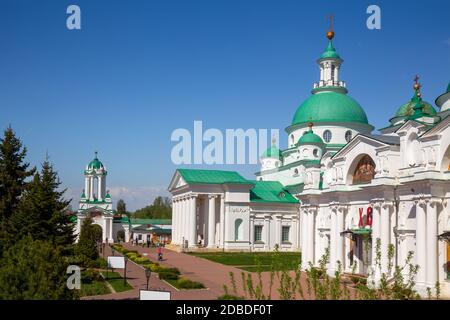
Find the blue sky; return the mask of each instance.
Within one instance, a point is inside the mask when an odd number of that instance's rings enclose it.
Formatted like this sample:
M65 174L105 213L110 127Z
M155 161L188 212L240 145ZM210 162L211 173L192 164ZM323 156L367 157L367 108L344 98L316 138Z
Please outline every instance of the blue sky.
M399 106L411 98L414 74L420 74L424 99L434 104L434 99L443 92L450 80L450 4L447 0L437 1L265 1L257 0L103 1L98 0L46 1L1 0L0 8L0 127L3 131L10 123L29 150L29 160L34 166L42 162L47 150L75 206L83 186L82 171L96 150L109 171L108 183L116 199L123 196L131 210L151 202L155 195L164 194L176 166L171 163L170 154L173 144L169 138L175 128L193 129L193 120L202 120L205 128L281 128L281 147L287 146L284 128L288 126L298 105L309 96L313 82L318 80L319 72L316 60L325 48L329 14L335 14L335 47L344 60L341 77L347 84L350 93L365 109L371 123L377 128L383 127ZM371 3L381 6L382 30L367 30L366 25L366 9ZM75 3L81 7L81 30L70 31L66 27L66 7ZM230 165L215 167L239 171L249 179L258 168L254 165Z

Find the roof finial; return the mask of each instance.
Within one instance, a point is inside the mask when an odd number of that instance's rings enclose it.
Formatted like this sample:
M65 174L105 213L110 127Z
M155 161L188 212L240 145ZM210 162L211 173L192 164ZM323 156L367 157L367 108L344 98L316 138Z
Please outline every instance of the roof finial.
M333 19L333 15L330 15L330 28L326 35L329 40L331 41L334 37L335 34L333 30L332 23Z
M96 150L95 153L95 159L97 159L98 152Z
M313 123L314 122L309 122L308 125L310 131L312 131Z
M418 81L420 78L417 74L414 79L414 87L413 87L418 97L421 97L421 93L420 91L421 85Z

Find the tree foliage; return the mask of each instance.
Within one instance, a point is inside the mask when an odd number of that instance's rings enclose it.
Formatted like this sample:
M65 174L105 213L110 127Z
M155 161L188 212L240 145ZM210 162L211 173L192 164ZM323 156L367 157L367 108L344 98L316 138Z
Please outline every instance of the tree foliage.
M70 220L67 210L70 201L66 201L63 197L65 190L59 191L60 183L58 176L49 162L45 161L42 166L41 173L35 173L32 181L28 184L16 211L10 218L10 237L13 242L17 242L20 238L29 234L36 240L48 240L58 246L62 246L66 248L72 244L74 240L74 225Z
M93 221L90 217L86 217L83 221L78 241L75 252L79 256L82 261L92 261L98 259L97 243L98 245L98 229L93 225Z
M67 276L66 272L68 264L62 256L60 251L51 242L39 240L35 240L30 236L26 236L20 240L6 251L4 256L1 261L0 274L0 300L11 299L17 300L26 299L72 299L77 297L75 292L66 287Z
M122 214L126 214L127 212L126 208L126 204L123 199L119 199L116 205L116 209L117 213Z
M159 196L155 198L155 199L152 205L147 206L134 212L133 217L136 218L161 219L170 219L172 215L172 211L170 199L167 197L163 197Z
M27 150L16 136L14 132L10 126L4 132L4 137L0 141L0 257L5 246L5 239L8 233L8 221L16 209L27 184L26 179L34 174L35 169L29 169L30 164L25 161Z

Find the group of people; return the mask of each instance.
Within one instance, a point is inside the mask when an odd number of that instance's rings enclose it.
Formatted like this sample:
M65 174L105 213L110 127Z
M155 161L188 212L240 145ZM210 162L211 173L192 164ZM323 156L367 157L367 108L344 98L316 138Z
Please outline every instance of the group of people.
M163 259L163 253L162 249L164 245L163 243L157 242L156 246L157 248L157 257L158 261L162 261ZM133 237L131 237L131 243L133 246L139 244L139 241ZM149 238L147 238L146 244L147 248L149 248L151 244L151 242ZM144 242L141 242L142 246L144 246Z

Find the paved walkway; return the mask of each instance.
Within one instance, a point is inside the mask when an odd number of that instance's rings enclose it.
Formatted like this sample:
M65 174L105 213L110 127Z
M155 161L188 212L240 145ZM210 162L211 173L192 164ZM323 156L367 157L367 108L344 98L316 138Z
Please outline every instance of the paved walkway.
M176 252L168 249L163 249L164 260L161 262L157 262L157 257L156 248L150 248L135 246L127 243L123 246L130 250L136 250L142 255L153 261L160 263L162 266L178 268L183 276L185 276L191 280L203 283L208 289L178 290L167 283L159 279L156 273L152 273L149 288L151 290L159 290L170 291L172 300L208 300L215 299L224 294L224 285L228 285L229 293L233 294L229 274L233 271L238 294L243 296L242 281L242 270L232 266L228 266L188 254ZM134 289L124 292L98 296L85 297L84 299L139 299L139 289L146 289L146 281L145 272L142 266L138 265L131 261L127 262L127 279ZM262 273L263 292L267 297L269 294L270 272ZM280 281L275 277L272 288L270 292L272 299L281 299L278 291ZM307 293L307 286L304 273L302 273L302 285L306 299L312 298ZM252 273L254 287L259 283L258 274ZM109 246L105 253L105 257L111 254ZM123 270L115 270L123 276ZM291 278L294 279L294 272L291 272Z

